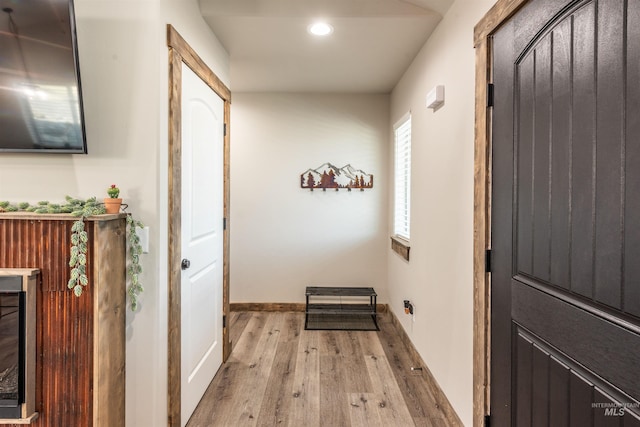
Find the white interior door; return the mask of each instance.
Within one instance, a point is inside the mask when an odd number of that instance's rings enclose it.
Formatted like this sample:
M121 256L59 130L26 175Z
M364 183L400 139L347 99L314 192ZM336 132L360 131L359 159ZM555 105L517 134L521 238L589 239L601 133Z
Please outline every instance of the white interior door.
M183 263L181 283L181 423L184 427L222 362L223 270L223 229L224 101L189 68L182 64L182 195L181 244Z

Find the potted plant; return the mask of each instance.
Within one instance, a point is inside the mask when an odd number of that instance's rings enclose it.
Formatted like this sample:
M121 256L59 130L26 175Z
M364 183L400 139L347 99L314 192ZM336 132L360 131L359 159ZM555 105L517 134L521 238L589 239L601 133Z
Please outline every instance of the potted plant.
M118 197L120 192L119 188L113 183L107 190L109 197L104 199L104 204L106 213L111 214L115 214L119 212L122 204L122 199Z

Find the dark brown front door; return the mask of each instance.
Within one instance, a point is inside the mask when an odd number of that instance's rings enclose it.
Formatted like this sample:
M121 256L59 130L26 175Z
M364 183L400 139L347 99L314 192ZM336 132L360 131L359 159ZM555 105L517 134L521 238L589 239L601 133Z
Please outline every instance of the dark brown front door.
M494 86L492 175L491 420L493 426L640 426L640 225L640 0L532 0L494 35Z

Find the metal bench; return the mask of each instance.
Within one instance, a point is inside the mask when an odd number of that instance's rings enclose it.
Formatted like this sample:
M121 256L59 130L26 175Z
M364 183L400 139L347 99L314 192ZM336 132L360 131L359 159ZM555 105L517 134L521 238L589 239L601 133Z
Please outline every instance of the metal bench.
M309 325L310 316L318 315L321 316L332 316L339 319L348 316L361 317L370 317L376 330L378 330L376 306L377 295L374 289L370 287L307 287L305 293L306 297L305 316L305 329L349 329L353 330L364 329L356 327L354 328L336 326L324 328L310 328ZM355 297L368 298L369 302L365 303L350 302L346 303L342 301L342 297ZM338 298L337 302L323 302L311 301L312 297L314 299L332 300ZM370 327L363 330L373 330Z

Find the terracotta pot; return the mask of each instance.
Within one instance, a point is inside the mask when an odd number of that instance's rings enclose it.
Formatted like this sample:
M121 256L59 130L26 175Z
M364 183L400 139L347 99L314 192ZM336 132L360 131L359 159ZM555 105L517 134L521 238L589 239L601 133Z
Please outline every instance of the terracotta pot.
M110 214L114 214L119 213L122 203L122 199L120 198L105 198L104 200L105 210L106 208L106 213Z

